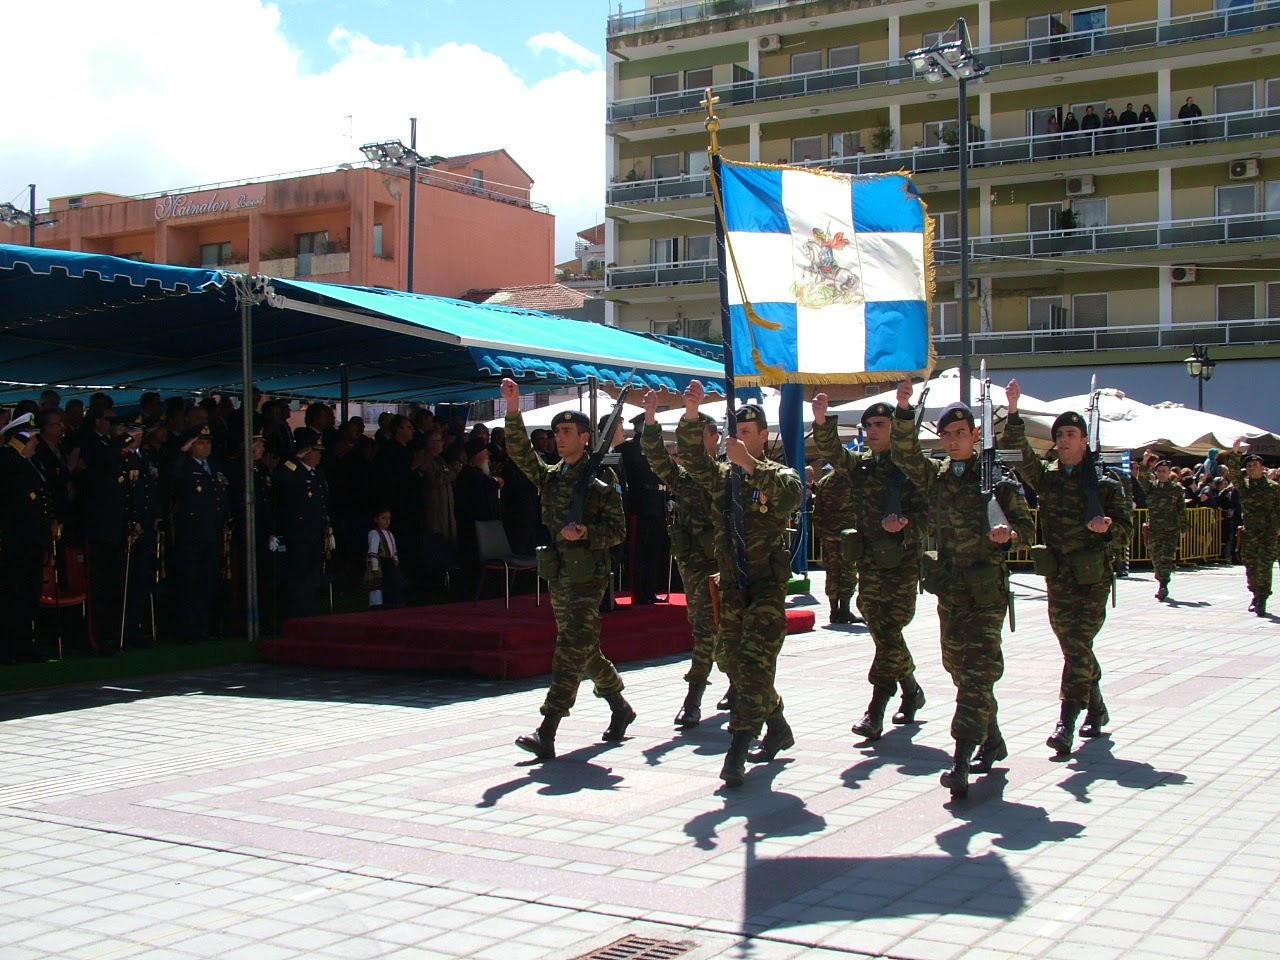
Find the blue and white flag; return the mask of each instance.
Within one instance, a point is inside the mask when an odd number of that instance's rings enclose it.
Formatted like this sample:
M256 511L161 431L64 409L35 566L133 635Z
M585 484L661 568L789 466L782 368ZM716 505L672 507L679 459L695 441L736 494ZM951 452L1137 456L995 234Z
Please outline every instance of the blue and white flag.
M724 222L734 373L736 383L836 383L881 382L909 375L927 376L933 365L929 334L930 259L926 254L926 212L911 180L903 175L853 176L822 171L737 164L721 159L719 169Z

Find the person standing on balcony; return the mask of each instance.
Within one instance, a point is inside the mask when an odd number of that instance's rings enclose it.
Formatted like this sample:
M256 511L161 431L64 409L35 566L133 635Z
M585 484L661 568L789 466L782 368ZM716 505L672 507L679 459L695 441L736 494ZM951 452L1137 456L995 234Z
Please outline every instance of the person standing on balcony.
M1135 125L1140 122L1138 115L1133 109L1133 104L1130 102L1126 104L1125 110L1120 113L1118 120L1119 125L1123 127L1130 127Z
M1247 584L1253 599L1248 609L1260 617L1266 617L1266 603L1271 591L1273 570L1280 547L1277 539L1280 534L1280 484L1267 479L1261 456L1242 452L1249 446L1242 438L1237 438L1228 459L1230 476L1240 498L1244 539L1241 551L1246 570Z
M1097 143L1096 138L1098 134L1094 133L1102 126L1101 118L1096 113L1092 105L1086 105L1085 113L1080 122L1080 131L1085 134L1089 153L1096 152Z

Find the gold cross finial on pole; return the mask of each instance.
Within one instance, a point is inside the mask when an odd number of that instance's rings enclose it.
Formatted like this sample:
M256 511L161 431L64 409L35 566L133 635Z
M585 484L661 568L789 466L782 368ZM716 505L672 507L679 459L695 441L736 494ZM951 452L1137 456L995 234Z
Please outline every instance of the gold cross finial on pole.
M719 103L721 99L713 94L712 89L708 87L705 91L704 99L699 103L707 109L707 116L703 124L710 137L710 153L719 154L718 132L720 128L720 120L715 114L715 104Z

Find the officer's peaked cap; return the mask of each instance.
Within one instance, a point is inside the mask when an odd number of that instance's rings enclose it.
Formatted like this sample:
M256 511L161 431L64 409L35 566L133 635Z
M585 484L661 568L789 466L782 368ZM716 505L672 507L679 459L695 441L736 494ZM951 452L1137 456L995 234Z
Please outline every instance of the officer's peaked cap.
M324 447L322 436L312 428L302 427L295 431L294 437L295 453L300 453L308 449L315 449L323 451Z

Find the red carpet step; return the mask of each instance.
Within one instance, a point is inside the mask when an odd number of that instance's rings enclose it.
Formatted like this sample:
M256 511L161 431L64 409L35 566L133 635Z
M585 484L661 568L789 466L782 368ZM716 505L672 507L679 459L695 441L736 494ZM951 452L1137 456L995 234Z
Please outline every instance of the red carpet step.
M365 669L408 670L469 670L480 675L514 680L550 673L556 632L548 598L544 593L540 607L532 596L513 596L509 610L501 598L473 604L461 603L287 620L282 637L262 642L261 657L270 662ZM692 635L686 616L686 596L672 593L669 603L632 606L628 597L618 598L618 610L602 616L601 638L603 653L615 662L629 662L691 651ZM816 616L810 609L788 609L787 633L812 631Z

